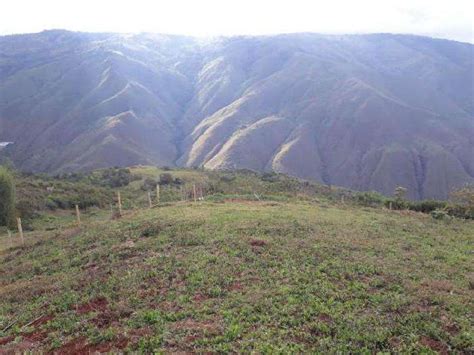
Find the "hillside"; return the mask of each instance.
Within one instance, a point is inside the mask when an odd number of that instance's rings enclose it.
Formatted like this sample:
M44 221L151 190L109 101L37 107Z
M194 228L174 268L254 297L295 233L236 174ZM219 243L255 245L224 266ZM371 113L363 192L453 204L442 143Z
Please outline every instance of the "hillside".
M473 315L474 266L470 255L474 238L474 221L455 219L436 220L423 213L363 207L344 190L329 191L324 187L270 174L261 176L246 172L227 174L194 170L165 171L150 167L134 167L127 186L107 187L104 183L117 184L117 174L96 172L91 175L68 175L59 180L48 177L23 177L19 190L20 197L26 192L37 201L50 201L45 210L38 202L38 215L32 218L22 247L16 234L12 240L0 234L0 352L51 351L63 354L112 351L169 352L361 352L419 352L423 351L468 353L474 350L472 319ZM161 202L148 209L146 193L156 187L146 179L156 179L158 174L171 174L172 179L162 175ZM77 228L71 206L78 197L105 206L82 209L82 224ZM123 217L111 219L109 204L118 190L123 193ZM185 201L183 191L191 192L193 183L204 190L205 201L193 202L191 193ZM44 192L47 187L55 187L49 195Z
M412 199L445 198L452 189L474 181L474 163L473 48L471 44L413 36L388 34L333 36L310 34L202 39L186 37L145 34L134 35L77 33L64 31L46 31L41 33L0 37L0 142L15 142L2 150L21 170L52 173L89 170L100 167L145 164L165 166L202 166L213 169L245 168L260 171L276 171L328 184L391 194L396 186L406 186Z

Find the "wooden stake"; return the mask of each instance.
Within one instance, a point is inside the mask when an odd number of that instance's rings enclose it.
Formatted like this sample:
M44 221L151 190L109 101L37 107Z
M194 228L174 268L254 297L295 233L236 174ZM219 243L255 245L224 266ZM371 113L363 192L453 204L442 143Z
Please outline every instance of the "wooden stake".
M76 203L75 208L76 213L77 225L79 226L81 225L81 221L79 207Z
M151 194L149 191L147 195L148 196L148 200L149 208L152 208L152 203Z
M160 186L158 183L156 186L156 192L157 204L160 203Z
M200 195L200 200L204 200L203 193L203 189L201 185L199 189Z
M193 194L194 202L197 202L196 187L195 183L194 185L193 183Z
M23 231L22 227L21 218L17 218L17 224L18 230L20 237L22 245L24 245L24 238Z
M392 210L392 203L390 200L389 205L389 209Z
M120 218L122 215L122 207L121 194L119 190L117 193L117 198L119 214Z

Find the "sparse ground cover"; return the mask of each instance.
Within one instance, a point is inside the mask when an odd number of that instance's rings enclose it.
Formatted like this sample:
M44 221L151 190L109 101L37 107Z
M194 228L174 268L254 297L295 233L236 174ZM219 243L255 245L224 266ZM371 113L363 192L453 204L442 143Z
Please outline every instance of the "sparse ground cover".
M338 204L322 199L275 198L271 201L247 200L236 195L231 198L222 197L203 202L170 202L151 209L129 210L122 219L111 221L106 211L88 211L81 229L74 227L73 216L55 216L54 223L64 222L61 229L50 228L51 221L38 221L36 230L26 233L26 246L17 246L0 251L0 345L4 352L30 349L65 353L103 351L152 351L321 352L449 352L468 353L474 351L473 317L474 267L472 259L474 235L474 221L451 219L438 221L425 214Z

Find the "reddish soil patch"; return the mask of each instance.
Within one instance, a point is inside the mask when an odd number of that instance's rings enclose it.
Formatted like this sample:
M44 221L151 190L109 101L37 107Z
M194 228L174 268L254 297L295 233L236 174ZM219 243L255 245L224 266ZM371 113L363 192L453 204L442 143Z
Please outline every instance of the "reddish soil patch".
M229 286L228 290L231 291L241 291L243 288L242 284L239 282L235 282Z
M80 355L84 354L105 353L111 352L114 349L121 349L125 348L128 344L128 339L124 337L121 337L115 341L111 342L107 342L98 344L88 344L86 337L80 337L70 341L54 352L54 354Z
M6 337L0 338L0 346L7 344L15 339L15 337L13 336L8 336Z
M86 348L86 338L84 337L80 337L75 339L74 339L64 344L58 349L53 353L55 354L81 354L85 352Z
M321 314L317 316L318 320L322 322L327 324L331 324L333 321L332 317L328 316L330 315L325 314Z
M35 320L32 324L31 322L30 326L36 327L46 323L49 321L54 319L54 316L52 315L45 315Z
M207 296L200 293L198 293L193 296L193 301L198 302L202 302L207 300L211 298Z
M133 339L138 339L142 337L149 336L153 334L153 331L149 328L146 327L146 328L133 329L129 331L128 336L129 334L130 339L135 340Z
M169 312L174 311L180 311L182 308L175 302L167 301L163 301L157 306L161 309Z
M120 318L119 315L113 312L107 312L107 311L99 314L98 316L91 320L91 322L97 326L99 328L103 328L107 327Z
M460 328L459 327L456 323L450 320L448 316L444 315L441 315L440 319L443 325L443 329L451 335L453 336L459 333Z
M432 290L446 292L450 292L454 289L454 285L448 280L425 280L420 284L423 286L428 288Z
M401 344L401 340L397 337L390 337L388 341L390 345L393 349L395 349L399 348Z
M140 328L138 329L134 329L125 334L126 337L123 338L127 340L127 345L131 343L132 344L138 343L137 342L141 339L145 337L151 336L154 332L149 328Z
M85 270L90 270L88 269L97 270L98 268L98 267L96 263L89 263L91 264L87 264L82 267Z
M80 305L76 307L76 312L79 314L83 314L95 311L103 311L107 308L108 302L106 298L104 297L98 297L86 303Z
M262 247L268 244L267 243L267 242L263 240L253 239L251 240L250 241L250 245L254 246L255 247Z
M22 336L27 340L33 342L41 342L48 337L48 333L46 332L30 332L32 333L22 334Z
M420 343L424 346L429 348L432 350L436 351L441 354L447 354L449 353L449 349L445 344L440 341L439 341L425 336L421 336Z

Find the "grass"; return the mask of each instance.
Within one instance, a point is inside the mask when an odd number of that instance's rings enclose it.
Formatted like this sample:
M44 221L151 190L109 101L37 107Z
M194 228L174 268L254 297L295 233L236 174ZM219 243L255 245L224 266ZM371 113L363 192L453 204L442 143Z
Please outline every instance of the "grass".
M27 244L0 251L0 344L7 350L61 351L67 354L74 351L205 352L321 352L450 352L466 353L474 351L473 314L474 265L472 259L472 244L474 240L474 221L456 220L437 221L425 214L336 204L324 199L276 198L264 201L246 200L237 194L230 199L223 196L202 203L170 202L152 209L129 210L121 220L110 220L105 210L85 214L82 229L74 228L71 216L56 216L56 223L69 221L60 229L46 231L49 222L37 221L37 229L27 234Z

